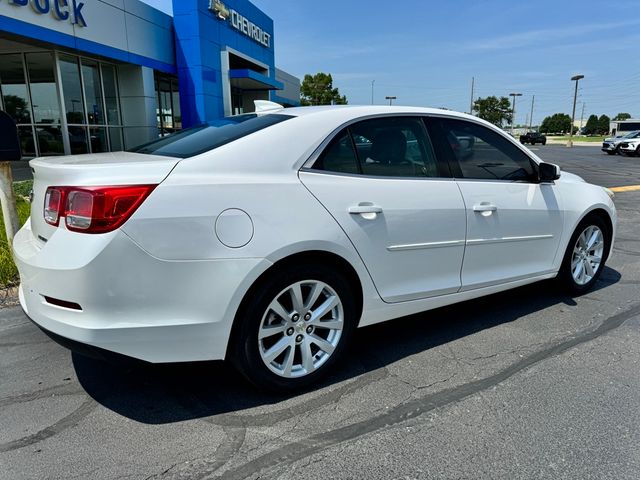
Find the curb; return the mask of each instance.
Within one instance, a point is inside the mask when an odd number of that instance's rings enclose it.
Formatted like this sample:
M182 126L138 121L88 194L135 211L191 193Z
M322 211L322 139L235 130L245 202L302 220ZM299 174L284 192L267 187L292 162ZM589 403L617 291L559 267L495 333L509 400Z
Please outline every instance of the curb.
M9 286L11 287L0 288L0 309L14 307L19 305L18 286Z

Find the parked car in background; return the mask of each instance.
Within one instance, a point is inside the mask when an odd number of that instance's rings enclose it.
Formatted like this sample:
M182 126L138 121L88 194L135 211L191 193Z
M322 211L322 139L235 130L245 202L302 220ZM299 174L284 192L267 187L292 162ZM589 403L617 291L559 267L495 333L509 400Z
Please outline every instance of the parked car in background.
M604 139L602 147L602 151L610 155L613 155L620 152L619 148L621 143L627 140L638 138L640 138L640 130L637 130L618 136Z
M627 139L619 143L619 153L625 156L640 156L640 137L633 139Z
M534 145L538 143L545 145L547 140L545 135L538 132L528 132L525 134L520 136L520 143L525 144L529 144Z
M307 107L286 109L264 101L258 113L232 117L178 132L127 152L35 159L30 162L34 177L31 217L15 237L13 250L21 279L19 298L26 315L53 337L80 347L114 352L151 362L176 362L228 359L251 381L261 387L283 391L305 387L348 359L343 355L357 328L556 277L559 286L576 295L592 289L604 267L615 238L616 212L611 193L542 160L492 124L472 116L443 110L406 107Z

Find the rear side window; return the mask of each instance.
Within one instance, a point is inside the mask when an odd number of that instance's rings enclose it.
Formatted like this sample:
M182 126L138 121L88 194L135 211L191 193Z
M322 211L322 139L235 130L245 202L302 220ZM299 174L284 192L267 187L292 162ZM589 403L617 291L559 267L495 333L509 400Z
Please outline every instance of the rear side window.
M452 168L457 164L462 178L489 180L528 181L535 181L536 177L532 161L523 151L507 139L488 128L478 124L462 120L446 119L435 120L440 124L441 132L445 135L449 150L450 161L454 164Z
M134 153L147 154L181 158L189 158L209 151L276 124L280 123L293 117L285 115L278 115L274 114L261 116L250 114L236 117L230 117L210 123L187 129L129 150Z
M345 130L334 138L323 152L316 162L314 168L316 169L340 173L349 173L354 174L359 172L357 159L355 155L351 138L347 130Z
M336 136L323 152L313 166L314 169L342 173L361 174L371 176L398 177L433 177L444 176L437 161L422 119L418 117L383 117L359 122L352 125Z

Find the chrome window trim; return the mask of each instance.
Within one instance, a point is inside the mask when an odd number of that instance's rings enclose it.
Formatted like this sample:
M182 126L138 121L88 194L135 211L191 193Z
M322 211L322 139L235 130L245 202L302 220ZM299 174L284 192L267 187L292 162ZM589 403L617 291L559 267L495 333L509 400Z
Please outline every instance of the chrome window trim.
M474 119L443 113L398 112L394 113L387 113L366 115L348 120L335 129L320 143L303 164L298 171L304 171L312 173L323 172L327 174L333 174L363 177L366 175L358 174L345 174L341 172L332 172L313 169L313 166L323 152L334 138L343 130L356 123L367 120L392 117L444 118L465 121L490 129L507 139L514 145L518 147L537 167L539 163L526 148L509 135L499 129L495 130L481 122ZM395 177L367 176L373 178L418 178L431 179L442 178L451 179L459 181L488 181L504 183L524 183L537 185L539 182L506 180L495 179L495 180L460 178L452 176L450 177ZM439 163L442 161L436 154L436 159Z
M321 175L336 176L356 178L392 180L408 180L431 181L454 181L455 179L451 177L423 177L391 176L369 175L355 173L333 172L302 167L299 171L299 173L303 173Z

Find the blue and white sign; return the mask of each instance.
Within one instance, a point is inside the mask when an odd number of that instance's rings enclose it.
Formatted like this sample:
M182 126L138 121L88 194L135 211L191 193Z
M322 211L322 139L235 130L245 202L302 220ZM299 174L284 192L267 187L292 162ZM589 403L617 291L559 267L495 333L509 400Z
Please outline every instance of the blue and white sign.
M262 28L249 20L235 10L227 7L221 0L210 0L209 9L219 20L230 21L231 26L251 39L267 48L271 48L271 35Z
M9 4L18 7L26 7L30 6L35 13L42 15L50 15L55 19L59 21L68 21L73 24L82 27L86 27L87 23L83 15L84 2L77 0L9 0Z

